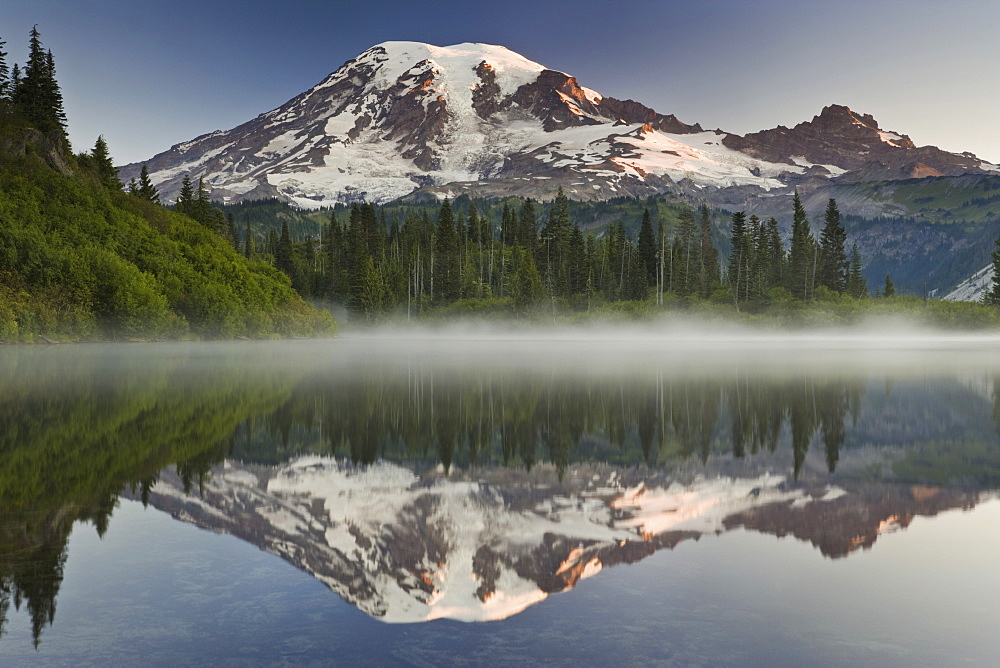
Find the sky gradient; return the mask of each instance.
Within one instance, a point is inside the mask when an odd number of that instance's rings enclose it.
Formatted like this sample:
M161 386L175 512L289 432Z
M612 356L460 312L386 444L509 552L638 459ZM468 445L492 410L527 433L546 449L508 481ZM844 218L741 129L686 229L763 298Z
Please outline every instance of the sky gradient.
M89 149L103 133L118 164L144 160L172 145L218 129L228 129L284 103L372 45L389 40L421 41L443 46L465 42L499 43L608 96L634 99L688 123L742 133L809 120L832 102L875 116L883 128L908 134L917 145L933 144L950 151L968 151L1000 164L1000 133L996 121L1000 104L1000 3L995 0L836 2L801 0L577 2L347 2L174 0L170 3L111 0L6 0L0 4L0 39L7 41L8 64L26 60L28 32L37 23L45 47L53 50L75 150Z

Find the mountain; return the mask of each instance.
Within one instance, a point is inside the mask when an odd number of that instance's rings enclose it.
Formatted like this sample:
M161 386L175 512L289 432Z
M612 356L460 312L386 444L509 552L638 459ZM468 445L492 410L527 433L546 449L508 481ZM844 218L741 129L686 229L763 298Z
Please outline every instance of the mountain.
M977 491L905 484L878 484L846 489L829 485L823 474L808 474L797 482L761 469L676 480L662 472L581 463L568 477L557 480L553 469L531 472L484 468L468 472L417 471L385 461L362 468L334 458L309 456L271 467L226 461L196 493L185 493L182 479L166 471L149 494L149 503L183 521L236 536L282 558L319 579L347 601L373 617L389 623L411 623L443 618L483 622L509 617L612 566L635 562L684 541L742 528L810 542L830 559L872 547L880 535L906 527L915 516L932 516L949 509L972 507L982 499ZM859 455L859 465L872 466L871 456Z
M873 117L833 104L811 121L742 136L687 124L634 101L611 98L579 84L573 76L552 70L498 45L468 44L440 47L414 42L384 42L350 60L311 89L271 111L230 130L214 132L177 145L145 162L155 183L168 200L176 196L183 176L203 177L215 200L233 201L276 197L305 208L362 200L384 202L413 193L548 196L561 185L573 200L607 199L623 195L640 197L670 191L696 193L736 191L732 198L836 178L850 180L1000 172L1000 168L968 154L952 154L933 147L917 147L906 135L881 129ZM120 169L124 181L139 174L139 162Z

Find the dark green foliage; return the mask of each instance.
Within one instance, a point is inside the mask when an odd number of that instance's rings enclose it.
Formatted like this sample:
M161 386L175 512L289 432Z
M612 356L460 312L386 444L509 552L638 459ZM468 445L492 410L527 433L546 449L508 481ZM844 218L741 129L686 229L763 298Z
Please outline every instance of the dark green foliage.
M152 183L150 179L148 170L145 164L143 164L141 170L139 179L137 183L137 188L133 194L141 198L156 204L161 204L158 190Z
M107 143L101 134L97 139L90 155L91 161L93 168L101 182L104 186L113 190L122 190L122 184L118 177L118 170L115 166L109 154Z
M840 215L835 200L831 198L826 209L824 228L821 233L820 250L820 269L819 284L834 292L841 293L845 292L847 284L849 269L849 264L846 254L846 244L847 236L846 231L840 223Z
M793 219L791 245L789 252L789 266L787 286L793 295L800 300L807 300L812 298L815 292L816 276L819 260L818 248L811 232L809 222L796 190L793 202Z
M847 283L847 294L856 299L862 298L868 296L868 287L867 282L862 273L861 258L856 243L852 247L849 273Z
M1000 236L995 240L995 247L991 255L993 270L993 276L990 288L984 295L983 299L984 303L994 306L1000 306Z
M645 209L643 215L638 241L638 252L640 261L645 270L647 285L651 287L657 284L657 268L658 244L653 232L649 210Z
M446 198L442 204L438 214L438 221L436 229L433 264L432 287L434 301L440 303L447 303L457 300L460 294L460 270L457 238L450 201Z
M242 259L225 239L188 218L97 183L94 179L62 176L50 170L39 157L31 156L18 160L0 160L0 340L31 340L37 335L83 338L111 337L267 335L273 333L308 333L329 327L330 321L304 304L284 278L269 266Z
M891 279L890 275L886 274L884 286L882 292L882 297L891 297L895 296L895 287Z
M30 33L28 59L23 68L15 65L10 80L3 82L5 91L9 91L9 101L13 108L13 115L23 120L26 126L34 128L48 135L58 136L62 147L68 147L65 134L66 120L61 91L55 77L55 64L51 51L46 51L42 46L39 32L36 25Z

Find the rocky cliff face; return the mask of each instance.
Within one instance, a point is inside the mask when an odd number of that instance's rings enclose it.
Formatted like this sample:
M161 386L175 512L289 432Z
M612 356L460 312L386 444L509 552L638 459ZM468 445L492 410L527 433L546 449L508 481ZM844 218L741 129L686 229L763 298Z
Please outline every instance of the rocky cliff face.
M857 113L843 105L829 105L810 121L801 123L790 129L783 126L743 136L728 135L723 142L726 146L764 160L805 166L809 172L837 176L850 171L852 180L881 180L962 174L982 171L985 163L971 154L953 154L931 146L917 147L907 135L883 130L871 115Z

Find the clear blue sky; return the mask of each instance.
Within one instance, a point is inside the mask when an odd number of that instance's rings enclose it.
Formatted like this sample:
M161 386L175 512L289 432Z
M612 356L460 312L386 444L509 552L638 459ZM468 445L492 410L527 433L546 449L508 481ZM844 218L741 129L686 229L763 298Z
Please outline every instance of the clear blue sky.
M418 2L269 1L3 0L0 4L0 39L7 41L8 61L24 63L30 27L37 22L45 46L53 50L69 116L71 140L76 150L88 149L103 132L118 163L142 160L177 143L217 129L227 129L279 105L309 87L371 45L388 40L415 40L441 45L469 42L500 43L546 66L575 75L580 83L615 97L635 99L689 123L743 133L810 119L826 104L838 103L875 116L884 128L906 133L919 145L934 144L951 151L968 151L1000 163L1000 3L996 0L817 1L811 0L594 1Z

